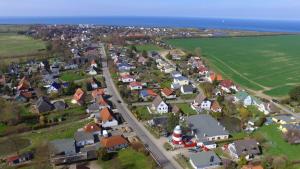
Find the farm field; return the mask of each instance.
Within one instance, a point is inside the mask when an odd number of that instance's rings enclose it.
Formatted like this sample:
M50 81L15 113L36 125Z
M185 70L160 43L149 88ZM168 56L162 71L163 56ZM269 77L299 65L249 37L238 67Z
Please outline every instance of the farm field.
M44 42L40 40L36 40L29 37L23 35L19 35L15 33L0 33L0 57L21 56L22 56L39 53L41 51L46 49L45 43Z
M151 44L147 44L145 45L137 45L136 47L138 51L144 51L142 50L149 51L158 51L163 49L159 47L159 46Z
M210 66L216 71L222 74L225 78L229 78L242 86L252 90L259 91L270 96L278 97L287 96L289 89L296 85L300 85L300 49L297 44L300 40L300 35L283 35L281 36L245 37L219 38L206 38L184 39L175 39L167 40L168 43L176 47L192 52L197 48L201 48L202 54L208 61Z

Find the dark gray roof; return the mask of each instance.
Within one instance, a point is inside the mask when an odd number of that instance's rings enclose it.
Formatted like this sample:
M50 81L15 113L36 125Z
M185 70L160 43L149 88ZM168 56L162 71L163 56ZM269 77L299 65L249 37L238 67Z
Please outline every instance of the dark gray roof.
M49 145L49 149L52 154L57 155L69 154L73 152L75 155L76 151L75 146L74 142L75 143L73 139L58 139L60 140L55 140L50 142Z
M64 110L68 107L67 104L63 101L56 101L53 103L53 107L54 106L56 110Z
M167 127L166 126L168 121L168 117L166 116L163 116L159 117L154 117L151 121L152 125L157 126Z
M213 166L217 165L221 165L221 159L212 151L207 151L209 152L201 151L203 152L195 153L194 153L190 155L190 159L197 168L204 168Z
M54 109L54 107L51 103L48 98L44 97L40 97L36 103L36 107L39 112L39 113L48 112Z
M229 132L216 120L211 116L207 114L202 114L198 115L188 116L188 121L189 125L199 140L206 141L206 137L210 137L220 135L229 135Z
M93 134L92 134L88 132L82 131L78 131L74 134L74 138L76 142L78 142L88 140L93 140L94 138Z
M183 87L182 85L183 92L193 92L194 91L194 87L191 85L184 85Z
M245 155L245 156L248 155L257 155L261 153L260 150L259 145L257 141L253 139L244 139L246 140L242 140L234 141L233 144L234 144L236 149L236 153L238 156Z

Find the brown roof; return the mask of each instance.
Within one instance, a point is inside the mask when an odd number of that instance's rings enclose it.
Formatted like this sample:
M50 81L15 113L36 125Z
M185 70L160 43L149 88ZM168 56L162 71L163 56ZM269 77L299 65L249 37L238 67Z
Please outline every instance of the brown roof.
M164 95L168 96L172 95L174 91L173 90L168 88L165 88L160 91L163 93L164 93Z
M101 129L99 125L95 123L90 123L84 126L84 131L87 132L91 132L89 133L94 132L102 130Z
M110 148L114 147L118 145L124 144L128 144L128 141L123 137L119 135L117 136L112 136L107 138L103 138L100 143L101 145L102 146L106 148Z
M105 94L104 89L99 88L92 91L92 97L95 98L100 97L98 96L103 96Z
M17 89L20 90L29 89L30 87L30 83L27 79L26 77L23 77L19 83Z
M236 153L238 156L245 155L245 156L248 155L257 155L261 153L260 150L259 146L257 141L253 139L245 139L243 140L238 140L233 142L236 148Z
M112 120L113 118L113 116L111 114L109 109L107 108L103 108L100 112L100 114L101 120L105 122L106 121Z
M73 97L74 100L78 101L82 99L84 95L84 91L80 88L78 88L75 93Z
M158 107L159 104L163 101L161 97L160 96L156 96L152 103L152 105L155 105L153 106Z
M213 111L218 111L216 110L221 109L220 105L219 105L218 101L213 101L211 108Z

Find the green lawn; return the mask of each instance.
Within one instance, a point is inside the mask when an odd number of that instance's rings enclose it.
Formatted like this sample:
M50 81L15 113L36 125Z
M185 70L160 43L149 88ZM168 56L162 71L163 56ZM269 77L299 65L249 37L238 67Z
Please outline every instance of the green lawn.
M148 120L152 119L153 116L150 114L147 108L148 107L142 106L138 107L137 106L135 110L133 110L133 111L137 118L137 119L142 120Z
M144 51L142 50L149 51L157 51L162 50L162 48L156 45L151 44L148 44L144 45L136 45L137 50L140 51Z
M0 157L3 156L9 155L15 152L17 151L15 150L19 150L27 147L30 145L30 141L28 139L20 138L14 137L16 138L11 138L3 140L0 141Z
M60 79L64 81L69 82L77 80L83 79L88 77L89 76L84 73L85 72L78 71L80 72L69 71L65 71L67 72L63 72L60 76Z
M199 94L196 93L192 93L194 94L182 94L180 97L180 98L186 100L193 99Z
M108 161L99 161L99 163L102 169L109 169L113 168L118 169L124 168L137 169L150 169L154 168L153 164L153 160L149 157L148 157L141 153L136 151L131 148L127 148L120 151L118 153L114 158Z
M177 104L178 108L180 108L183 113L187 115L193 115L197 114L197 112L191 108L189 104L187 103L183 103L181 104Z
M0 124L0 134L2 134L7 128L7 126L5 124L1 123Z
M300 150L300 145L292 145L288 143L283 139L281 131L277 128L279 126L275 125L270 125L268 126L264 126L257 130L256 132L258 132L262 134L266 139L267 141L267 147L264 151L265 154L276 155L284 155L288 157L288 159L293 160L300 160L299 154Z
M0 56L15 56L31 54L35 54L46 48L44 42L40 40L37 40L33 39L30 37L13 33L0 33Z
M289 85L291 86L300 83L300 49L298 45L300 39L300 35L284 35L280 36L247 37L214 38L177 39L167 40L168 43L177 47L185 49L193 52L195 48L201 48L203 56L208 60L211 67L228 78L232 79L237 83L245 87L255 90L269 90L269 88L275 88L282 87L266 93L271 95L282 96L287 94L287 87L283 86Z
M277 97L286 96L287 92L288 94L289 92L294 86L286 85L285 86L281 86L276 88L273 88L273 89L263 92L268 95Z

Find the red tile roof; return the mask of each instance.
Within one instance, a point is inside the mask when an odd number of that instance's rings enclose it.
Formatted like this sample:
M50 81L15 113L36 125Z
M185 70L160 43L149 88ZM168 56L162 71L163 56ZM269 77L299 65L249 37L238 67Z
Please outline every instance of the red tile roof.
M105 122L113 119L113 116L111 114L109 109L107 108L105 108L101 110L100 113L101 120Z
M128 85L131 87L133 87L142 86L141 82L132 82Z
M101 129L99 125L95 123L90 123L84 126L84 131L87 132L91 132L89 133L94 132L102 130Z
M172 95L174 91L172 89L168 88L165 88L160 91L165 95L168 96Z
M102 139L100 143L101 145L102 146L106 148L110 148L114 147L118 145L124 144L128 144L128 142L124 137L120 136L110 136L112 137L104 138Z
M27 79L26 77L23 77L19 83L17 87L18 90L23 90L31 88L30 87L30 83Z
M82 99L83 99L83 97L85 93L81 88L78 88L75 93L73 97L74 100L79 101Z
M217 110L222 108L221 107L217 101L213 101L211 108L211 110L215 111L219 111Z
M156 96L158 95L151 89L147 89L147 93L150 95L155 97Z
M217 81L221 81L223 79L222 76L223 75L212 73L211 72L210 78L212 81L217 80Z

